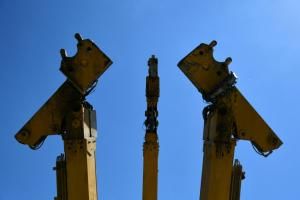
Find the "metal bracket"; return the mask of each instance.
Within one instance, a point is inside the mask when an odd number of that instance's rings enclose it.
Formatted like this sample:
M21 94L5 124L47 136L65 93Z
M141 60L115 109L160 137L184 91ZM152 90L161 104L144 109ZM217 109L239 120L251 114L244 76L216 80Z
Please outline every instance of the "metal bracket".
M226 106L228 111L233 119L233 124L229 124L229 126L235 126L232 128L236 129L236 133L232 133L232 136L238 139L248 140L252 142L258 151L263 155L269 155L265 152L270 152L275 149L279 148L282 142L274 132L242 95L235 86L237 78L235 74L229 71L228 66L233 60L229 57L223 62L219 62L214 59L213 52L213 47L216 47L217 41L213 41L209 44L201 44L193 50L178 63L178 66L187 77L195 86L200 92L205 100L212 103L216 107L222 105ZM207 116L208 108L205 108L203 114L205 120Z
M231 72L215 89L213 89L211 93L207 94L203 94L203 98L208 102L216 102L217 99L221 97L221 96L226 94L226 93L232 89L236 82L237 78L238 77L234 74L236 73Z
M97 45L87 38L83 40L80 34L76 33L75 36L78 42L77 47L77 53L72 57L67 57L67 52L63 49L61 49L61 54L62 58L60 70L72 83L79 91L81 94L85 94L94 83L108 68L112 63L109 57L104 54L97 46Z
M78 110L80 110L83 105L92 109L92 106L85 101L85 96L90 93L90 89L101 75L113 62L99 49L95 43L88 39L83 40L81 36L78 33L74 35L78 42L77 47L77 53L72 57L67 57L66 51L62 49L61 54L62 58L60 70L64 73L67 79L53 95L49 99L33 116L21 129L15 136L15 137L20 143L29 145L31 148L36 149L45 140L48 135L61 134L64 132L64 127L66 120L66 116L71 114Z

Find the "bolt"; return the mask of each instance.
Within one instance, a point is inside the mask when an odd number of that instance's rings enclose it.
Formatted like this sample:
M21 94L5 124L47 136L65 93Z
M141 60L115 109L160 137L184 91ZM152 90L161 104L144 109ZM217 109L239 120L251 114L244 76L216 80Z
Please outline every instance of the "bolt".
M89 46L88 48L87 46L87 50L88 52L92 50L93 49Z
M83 67L87 65L88 61L87 63L87 60L83 59L85 60L81 60L80 63L82 67L83 65Z
M65 49L61 49L60 52L62 59L66 58L67 56L66 50Z
M29 131L25 130L21 130L20 135L25 139L29 137L30 133Z
M232 62L232 58L231 57L227 57L229 58L226 58L225 63L227 66Z
M78 42L82 41L82 38L80 34L78 33L76 33L74 37L76 38Z
M80 124L80 121L78 119L74 119L72 122L72 127L75 128L79 128Z
M208 45L212 48L217 45L217 41L213 40L214 41L210 41L212 42Z

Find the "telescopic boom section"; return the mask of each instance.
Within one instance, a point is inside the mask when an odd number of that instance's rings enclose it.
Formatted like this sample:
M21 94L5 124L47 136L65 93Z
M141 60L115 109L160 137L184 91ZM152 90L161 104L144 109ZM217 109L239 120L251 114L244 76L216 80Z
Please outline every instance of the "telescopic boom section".
M148 62L148 75L146 78L146 87L147 109L145 112L146 119L144 123L146 128L145 141L143 147L144 166L143 173L143 200L157 200L158 170L158 156L159 146L157 132L158 121L157 119L158 113L157 106L159 95L159 80L157 67L158 65L158 60L153 55Z
M216 61L213 56L213 48L218 42L213 41L209 44L201 44L178 63L179 67L199 91L203 97L210 104L203 110L204 124L204 132L203 136L204 144L203 152L204 150L202 173L201 189L200 200L239 200L241 180L244 176L242 171L242 167L237 160L233 166L234 151L237 139L249 140L260 154L267 157L273 150L279 148L282 142L255 110L248 102L234 85L237 79L234 73L229 71L228 66L232 61L229 57L223 62Z

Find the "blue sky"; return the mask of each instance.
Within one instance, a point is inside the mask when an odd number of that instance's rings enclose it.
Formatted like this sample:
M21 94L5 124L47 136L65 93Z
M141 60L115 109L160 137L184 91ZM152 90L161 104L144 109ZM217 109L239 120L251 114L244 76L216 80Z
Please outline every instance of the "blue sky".
M27 200L52 199L56 194L55 172L51 170L55 163L56 156L63 152L62 140L58 135L47 138L43 147L36 152L14 141L14 135L63 82L65 78L59 71L60 59L59 48L65 48L70 56L76 52L76 42L73 36L77 31L85 38L91 38L115 62L101 78L95 92L87 98L97 111L99 135L97 142L97 165L99 200L142 199L142 148L144 133L143 124L146 105L145 96L145 77L147 73L147 60L153 53L159 58L159 73L161 80L161 95L159 103L159 126L158 130L160 146L159 159L159 200L186 200L199 198L202 161L202 135L203 121L201 113L205 104L196 89L177 67L177 62L201 42L209 43L213 39L218 41L218 45L215 49L215 59L222 61L229 56L234 60L229 68L239 76L237 86L250 102L284 142L283 146L266 159L254 152L249 142L239 141L236 150L236 157L239 158L246 172L246 178L243 182L241 200L264 199L297 199L300 195L298 180L300 179L299 142L299 84L300 20L299 12L300 4L297 0L255 0L247 1L229 0L225 1L215 0L208 1L198 0L135 0L39 1L0 0L0 40L2 45L0 49L1 67L0 80L1 104L0 148L2 161L0 167L0 200Z

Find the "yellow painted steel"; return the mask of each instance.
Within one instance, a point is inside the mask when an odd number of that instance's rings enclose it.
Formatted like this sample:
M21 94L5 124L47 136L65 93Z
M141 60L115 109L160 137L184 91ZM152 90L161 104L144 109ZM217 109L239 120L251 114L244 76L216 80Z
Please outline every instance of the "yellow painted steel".
M80 199L89 200L97 200L96 164L95 162L96 140L96 127L94 127L92 122L96 122L95 115L95 111L82 107L80 110L72 113L70 117L69 115L66 124L67 124L69 132L66 133L64 137L64 145L66 168L67 186L68 196L68 200L82 200Z
M81 199L90 200L97 200L97 186L96 179L95 156L95 149L96 143L95 139L92 138L88 140L86 139L79 140L65 141L66 170L67 174L67 183L68 199L77 200L83 200Z
M239 200L240 196L240 189L243 172L241 165L237 162L233 165L234 152L236 141L240 139L250 141L256 149L258 153L264 156L268 156L273 150L279 148L283 142L279 138L248 102L234 85L236 82L236 78L235 74L229 71L228 66L232 61L229 57L223 62L216 61L213 56L213 48L218 42L213 41L209 44L201 44L185 57L178 63L179 67L201 93L204 99L210 103L203 111L204 121L204 133L203 137L204 143L204 149L200 200Z
M149 68L148 72L148 76L146 78L146 86L147 108L145 115L146 116L145 125L146 129L145 140L143 147L143 156L144 160L143 167L143 189L142 200L157 200L158 180L158 157L159 147L157 131L158 122L157 119L158 113L157 106L159 95L159 80L157 68L158 62L154 55L149 59L148 64Z
M20 143L25 144L33 148L39 145L41 141L45 139L47 136L57 134L62 132L61 127L62 129L62 124L65 114L71 112L73 106L77 106L73 104L80 104L79 100L81 97L80 93L75 89L69 81L65 81L60 87L50 98L33 116L21 129L15 136L15 137ZM77 100L74 103L74 99Z
M236 144L235 139L231 138L231 129L230 125L232 121L232 119L230 115L227 111L224 105L218 105L220 106L210 110L208 115L205 121L204 134L204 150L202 174L201 186L200 199L203 200L228 200L230 195L230 190L232 171L232 166L234 154L234 149Z
M242 166L237 159L234 162L232 173L231 182L230 199L231 200L240 200L241 187L241 183L242 181L245 177L245 173L243 171Z
M95 154L96 150L96 128L95 124L96 120L96 115L94 110L82 106L77 112L77 110L69 114L66 123L66 130L69 130L63 134L64 144L64 154L58 156L55 169L57 174L57 195L56 200L82 200L80 199L89 200L97 200L97 191L96 168Z
M41 145L48 135L60 134L64 141L64 154L58 156L55 167L57 180L57 196L54 200L97 200L97 187L96 164L95 158L97 130L96 125L96 113L92 106L84 99L95 86L97 80L112 63L112 62L91 40L87 39L83 40L78 33L75 36L78 42L76 55L72 57L67 57L65 50L61 50L62 61L60 70L64 73L67 79L55 93L23 127L14 137L21 143L29 145L30 148L37 149Z
M62 123L64 120L65 114L71 112L74 107L80 106L85 97L89 93L90 89L97 81L97 80L112 63L112 61L99 49L95 43L88 39L83 40L79 34L74 35L78 41L77 48L77 53L72 57L67 57L65 50L61 49L62 58L60 70L64 73L67 79L62 85L49 99L20 130L15 136L15 137L20 143L29 145L30 147L34 148L40 144L48 135L61 134L62 132Z
M64 154L61 154L61 155L57 157L56 164L57 165L53 168L56 172L57 192L57 196L53 199L56 200L67 200L67 181L66 164Z
M191 81L194 85L201 93L206 101L215 104L217 100L222 99L223 102L228 109L234 119L232 125L231 123L232 128L236 128L233 136L238 139L250 140L262 153L268 152L278 148L282 143L282 142L248 102L234 85L236 78L234 74L228 70L228 66L232 60L228 58L223 62L217 62L213 56L213 47L217 44L216 41L212 41L209 45L202 43L177 64L182 71Z
M143 147L143 155L144 159L143 170L144 171L143 176L143 200L155 200L157 199L158 181L158 157L159 147L157 133L153 132L147 132L145 136L145 141Z
M279 138L274 132L262 118L249 103L235 86L233 88L229 95L228 99L232 107L231 111L232 111L235 123L236 129L236 133L235 137L239 139L251 141L254 146L261 152L271 152L275 149L279 148L282 144L282 142Z
M230 192L230 187L232 171L232 163L234 154L234 150L235 142L233 139L230 143L224 144L217 144L213 142L205 141L204 144L204 153L202 169L202 174L200 194L200 200L209 200L213 199L218 200L229 200ZM220 151L221 156L215 152Z
M67 52L63 49L61 51L62 58L60 70L73 84L82 94L85 94L88 90L101 75L108 69L112 62L108 56L102 51L98 47L95 43L88 39L82 39L78 33L74 35L78 42L77 47L77 52L75 56L71 57L67 57Z

